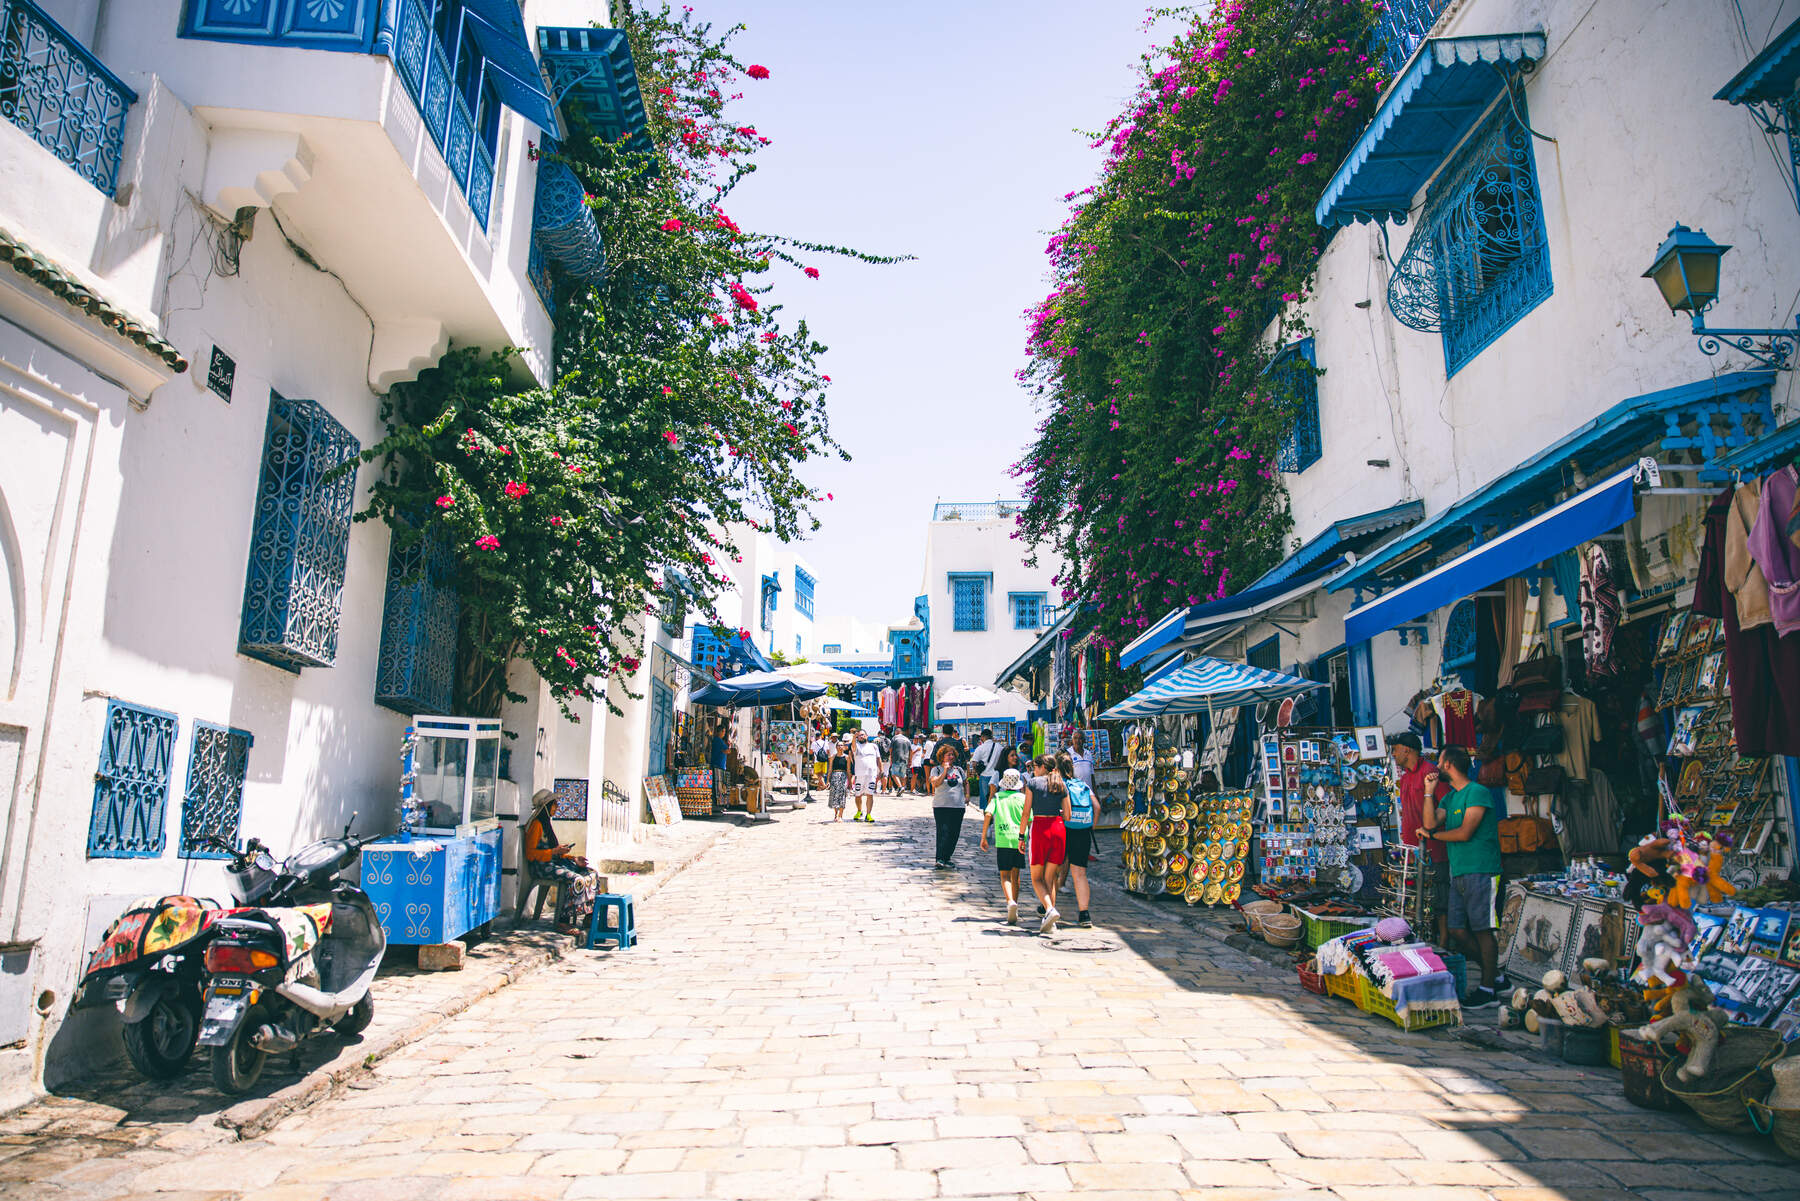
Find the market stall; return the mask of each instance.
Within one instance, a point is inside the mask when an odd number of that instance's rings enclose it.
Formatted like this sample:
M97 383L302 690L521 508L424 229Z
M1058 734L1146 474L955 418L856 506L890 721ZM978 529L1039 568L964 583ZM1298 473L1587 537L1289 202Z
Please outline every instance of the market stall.
M768 801L778 792L793 805L804 805L807 795L802 759L806 745L806 724L795 717L782 721L771 720L767 711L774 706L792 707L798 702L824 696L828 686L822 683L808 684L770 672L757 672L717 682L693 696L693 704L731 711L756 710L757 751L755 759L755 793L746 800L750 813L766 814Z

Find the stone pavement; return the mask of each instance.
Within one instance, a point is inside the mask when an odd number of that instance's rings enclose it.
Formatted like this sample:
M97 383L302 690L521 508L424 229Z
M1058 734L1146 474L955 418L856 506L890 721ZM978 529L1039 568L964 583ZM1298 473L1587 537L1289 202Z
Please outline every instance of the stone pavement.
M1000 922L991 867L967 825L958 873L931 870L931 819L923 800L883 801L878 824L830 826L822 805L737 831L640 912L642 943L632 952L580 952L488 997L259 1138L222 1144L210 1122L171 1127L127 1150L77 1157L70 1138L60 1159L14 1144L0 1177L33 1198L254 1196L258 1201L575 1197L758 1198L1068 1197L1447 1201L1798 1196L1800 1172L1763 1140L1713 1135L1692 1121L1631 1108L1613 1076L1431 1034L1411 1034L1299 989L1294 978L1188 927L1185 912L1103 891L1094 909L1102 928L1042 938ZM1116 842L1105 838L1103 877L1116 882ZM136 1138L129 1124L99 1137Z

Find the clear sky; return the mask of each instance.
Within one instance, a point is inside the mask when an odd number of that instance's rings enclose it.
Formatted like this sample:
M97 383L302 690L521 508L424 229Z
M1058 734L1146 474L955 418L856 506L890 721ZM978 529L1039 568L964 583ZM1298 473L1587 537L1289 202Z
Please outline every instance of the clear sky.
M736 45L741 61L768 66L771 79L746 83L739 113L773 141L727 208L747 227L882 253L912 253L918 261L885 267L822 259L817 282L777 271L784 323L803 314L830 350L823 369L833 376L831 422L853 463L809 464L808 482L836 498L815 508L824 526L801 550L819 570L818 610L884 622L908 619L921 581L926 524L935 500L990 500L1019 494L1007 471L1034 434L1036 416L1012 374L1023 364L1023 310L1046 292L1044 245L1067 211L1061 197L1092 182L1100 156L1075 129L1100 129L1133 92L1133 67L1150 41L1142 0L910 0L688 0L717 26L748 24Z

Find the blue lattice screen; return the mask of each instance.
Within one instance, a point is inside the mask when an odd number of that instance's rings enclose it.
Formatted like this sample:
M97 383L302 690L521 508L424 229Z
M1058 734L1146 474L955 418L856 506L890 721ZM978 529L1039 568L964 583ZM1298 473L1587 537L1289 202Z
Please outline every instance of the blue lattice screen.
M409 545L397 530L391 542L375 693L376 703L406 714L448 714L453 706L459 604L453 585L453 560L447 541L435 528Z
M177 719L173 714L114 700L108 702L97 770L88 843L88 857L129 858L160 856L165 844L166 814Z
M290 670L331 666L335 661L355 477L353 469L332 475L332 469L352 461L361 448L355 438L314 400L288 400L272 392L250 550L240 635L240 652Z
M1038 628L1042 621L1044 593L1014 593L1012 598L1014 609L1014 628L1020 630L1029 630Z
M727 647L708 625L697 624L692 632L691 660L696 666L716 676L724 664L727 656Z
M248 755L254 739L249 732L205 722L195 722L183 802L180 853L183 857L224 858L223 852L198 846L200 839L210 834L237 846L239 837Z
M1460 602L1452 609L1445 626L1442 643L1440 675L1446 677L1459 674L1475 667L1477 651L1477 602L1471 598Z
M1284 349L1272 363L1269 373L1291 406L1291 421L1277 461L1278 470L1290 473L1303 472L1322 457L1322 437L1313 339L1306 338Z
M795 610L812 619L815 614L815 592L816 580L808 572L796 566L794 570L795 580Z
M957 631L983 631L987 628L986 617L986 578L982 576L954 576L950 577L953 599L953 628Z
M1449 0L1387 0L1377 19L1373 35L1374 47L1388 76L1398 74L1446 6Z

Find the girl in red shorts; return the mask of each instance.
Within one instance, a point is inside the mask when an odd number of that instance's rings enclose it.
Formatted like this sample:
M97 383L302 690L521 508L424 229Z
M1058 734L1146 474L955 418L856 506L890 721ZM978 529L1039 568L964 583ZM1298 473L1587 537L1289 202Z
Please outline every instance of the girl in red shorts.
M1026 781L1031 803L1032 819L1030 846L1032 886L1044 911L1039 933L1053 933L1060 916L1054 904L1056 890L1065 856L1065 822L1069 815L1069 795L1055 759L1046 755L1032 761L1033 776Z

